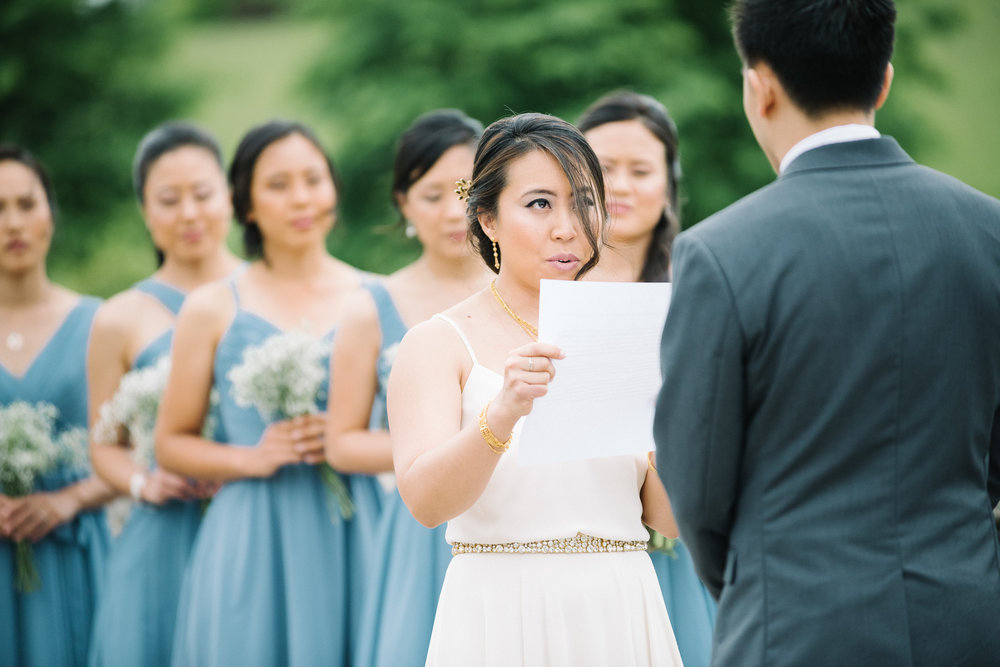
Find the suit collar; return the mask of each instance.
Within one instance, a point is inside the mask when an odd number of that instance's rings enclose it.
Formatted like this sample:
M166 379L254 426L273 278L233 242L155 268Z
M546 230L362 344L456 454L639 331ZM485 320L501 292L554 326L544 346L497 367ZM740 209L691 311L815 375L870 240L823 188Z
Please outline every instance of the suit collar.
M808 170L882 166L893 164L913 163L912 159L892 137L884 135L879 138L824 145L810 150L795 158L787 167L779 178L785 178Z

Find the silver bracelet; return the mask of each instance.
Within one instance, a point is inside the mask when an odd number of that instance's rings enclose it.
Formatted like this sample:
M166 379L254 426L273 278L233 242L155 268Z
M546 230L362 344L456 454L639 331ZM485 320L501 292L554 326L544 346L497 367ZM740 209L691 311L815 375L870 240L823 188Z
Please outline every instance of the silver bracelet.
M147 475L143 472L134 472L131 477L129 484L130 496L137 501L142 501L142 492L147 481Z

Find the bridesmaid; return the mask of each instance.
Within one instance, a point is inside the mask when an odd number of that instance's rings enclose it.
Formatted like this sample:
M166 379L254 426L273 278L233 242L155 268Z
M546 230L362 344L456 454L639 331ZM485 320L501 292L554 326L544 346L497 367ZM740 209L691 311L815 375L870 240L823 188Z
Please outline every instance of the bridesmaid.
M174 320L187 293L198 286L222 278L236 270L240 262L224 246L232 214L220 150L214 138L198 127L173 121L154 129L141 140L134 162L133 177L136 195L155 247L159 265L153 275L106 302L97 313L88 355L91 423L96 423L101 405L111 399L124 373L152 365L169 352ZM121 446L93 445L91 453L95 471L111 486L139 502L114 545L108 567L108 582L96 616L90 660L91 666L169 665L182 574L201 518L201 485L159 468L148 469L133 459L130 443Z
M173 354L186 362L173 366L159 414L156 436L158 461L164 468L196 479L225 482L208 508L194 545L182 588L172 659L173 665L342 665L347 661L347 530L344 521L328 507L326 489L314 465L323 461L324 413L267 423L254 408L236 405L228 372L242 362L244 350L282 332L303 329L330 342L349 294L359 287L362 273L329 255L325 243L336 217L338 193L334 168L312 131L300 124L275 120L249 130L238 147L229 173L236 218L243 228L246 253L254 261L234 279L197 288L187 299L176 324ZM226 442L207 441L200 434L210 392L214 386L220 395L219 415ZM316 400L317 411L325 408L325 387Z
M585 111L577 124L596 153L604 170L610 216L609 243L592 275L597 280L637 281L664 281L668 279L671 243L679 228L678 211L678 182L680 174L677 129L663 105L651 97L630 92L616 92L601 98ZM686 666L709 665L716 603L695 573L692 559L682 542L676 541L673 556L658 550L650 553L658 578L679 649Z
M0 665L85 665L94 609L102 583L109 538L103 505L114 496L112 490L98 478L64 465L41 477L30 495L14 498L0 493L0 580ZM13 145L0 145L0 407L18 401L52 403L58 410L58 429L87 428L86 366L85 361L87 341L99 299L79 295L47 279L46 258L54 230L52 190L46 172L30 153ZM14 588L14 541L33 541L34 561L40 576L40 587L32 593L17 593Z
M387 431L386 384L396 348L409 326L429 318L487 285L489 276L467 239L464 204L454 195L457 180L471 176L475 147L483 128L481 124L456 110L437 110L419 117L400 139L394 165L393 200L408 235L420 240L423 252L416 261L389 276L383 283L368 282L351 303L337 334L332 363L333 382L329 404L326 449L327 461L337 469L371 474L392 472L391 441ZM357 613L361 628L353 663L359 666L390 666L423 665L437 602L451 550L444 537L444 526L428 530L414 519L395 490L385 501L375 546L370 555L363 605L352 606L352 617ZM352 569L353 581L362 580Z

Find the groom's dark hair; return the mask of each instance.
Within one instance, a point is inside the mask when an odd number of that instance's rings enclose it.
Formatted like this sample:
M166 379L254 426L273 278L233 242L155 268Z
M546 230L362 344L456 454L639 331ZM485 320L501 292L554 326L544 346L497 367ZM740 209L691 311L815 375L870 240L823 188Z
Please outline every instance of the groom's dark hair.
M764 62L773 70L793 102L808 115L813 116L836 110L870 110L874 108L882 88L884 74L893 50L896 11L893 0L735 0L730 9L735 44L745 67Z

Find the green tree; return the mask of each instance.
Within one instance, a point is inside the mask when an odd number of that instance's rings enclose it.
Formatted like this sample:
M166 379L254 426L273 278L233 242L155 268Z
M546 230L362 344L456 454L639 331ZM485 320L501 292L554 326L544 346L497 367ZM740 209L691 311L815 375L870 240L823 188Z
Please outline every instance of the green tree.
M50 265L56 277L73 273L104 240L108 222L135 208L130 181L130 164L137 142L152 126L178 113L187 95L158 75L157 66L172 26L172 18L155 4L120 0L17 0L0 6L0 139L24 145L38 155L52 175L60 211ZM95 275L93 281L75 281L74 288L101 292L101 276Z
M379 235L379 224L392 219L388 193L394 141L418 114L437 107L458 107L487 123L510 113L539 110L573 120L593 100L612 89L629 88L652 95L667 104L680 129L683 174L683 224L694 223L772 179L774 175L754 141L742 113L740 63L732 45L727 15L722 4L664 0L489 0L476 3L446 3L435 0L369 0L363 3L338 0L330 5L331 38L329 49L305 79L306 89L337 125L347 129L334 152L345 179L341 230L331 239L338 254L365 267L380 270L401 264L416 251L396 234ZM935 70L920 59L919 37L954 24L955 13L932 9L928 0L908 4L901 16L899 57L908 76L929 77ZM925 136L916 108L901 108L886 112L885 127L909 140Z

